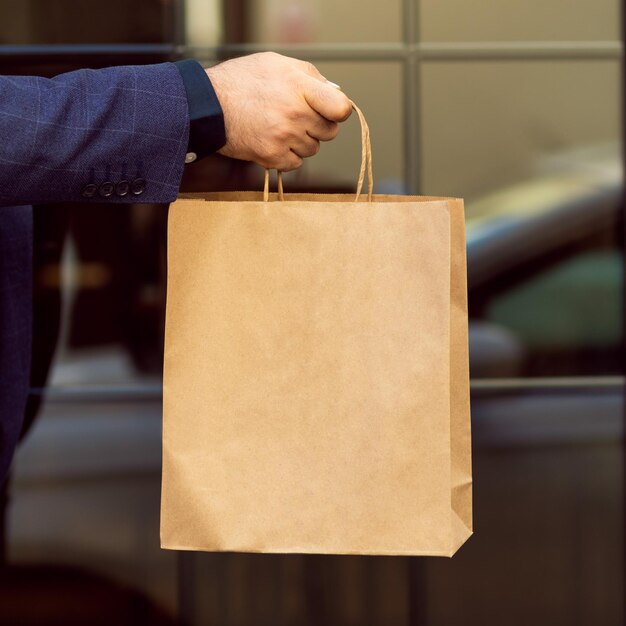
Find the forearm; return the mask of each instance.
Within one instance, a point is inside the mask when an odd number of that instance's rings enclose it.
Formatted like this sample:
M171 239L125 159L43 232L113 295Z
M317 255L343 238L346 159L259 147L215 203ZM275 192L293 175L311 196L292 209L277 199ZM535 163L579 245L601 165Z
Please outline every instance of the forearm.
M0 206L67 201L134 202L163 203L175 200L182 175L189 136L189 116L186 92L180 75L175 65L166 63L152 66L133 66L93 70L80 70L49 79L33 77L0 77Z

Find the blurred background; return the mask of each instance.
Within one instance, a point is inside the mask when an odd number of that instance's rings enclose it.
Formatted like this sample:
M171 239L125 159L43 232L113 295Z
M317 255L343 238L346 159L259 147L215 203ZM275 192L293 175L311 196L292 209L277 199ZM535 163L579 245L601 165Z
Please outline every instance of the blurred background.
M466 198L476 533L453 559L175 553L159 549L161 370L165 288L166 206L36 206L35 239L35 334L32 388L25 432L11 479L0 500L0 623L267 626L624 625L624 214L622 174L622 51L619 0L0 0L0 73L50 75L79 68L196 58L207 65L241 54L269 48L311 61L364 109L371 128L377 192L460 196ZM350 119L337 139L284 181L288 190L337 191L353 189L359 164L358 123ZM213 156L186 169L185 190L261 189L261 173L257 167Z

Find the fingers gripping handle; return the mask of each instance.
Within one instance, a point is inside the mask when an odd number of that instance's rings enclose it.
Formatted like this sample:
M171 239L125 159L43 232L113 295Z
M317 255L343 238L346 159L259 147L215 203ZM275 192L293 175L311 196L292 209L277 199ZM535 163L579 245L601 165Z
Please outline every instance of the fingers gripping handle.
M358 116L361 128L361 163L357 185L355 201L359 201L366 174L368 181L368 201L371 202L373 193L373 175L371 145L369 127L362 112L353 101L352 107ZM278 185L278 197L280 201L284 200L282 172L277 171ZM270 170L266 169L265 173L264 190L264 201L269 201L269 176Z

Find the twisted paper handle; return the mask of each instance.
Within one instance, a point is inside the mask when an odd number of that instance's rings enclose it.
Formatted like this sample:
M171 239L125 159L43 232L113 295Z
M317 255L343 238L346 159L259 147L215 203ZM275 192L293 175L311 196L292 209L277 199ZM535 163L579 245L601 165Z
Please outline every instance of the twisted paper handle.
M357 114L360 122L361 130L361 142L362 146L360 171L357 186L355 201L359 200L364 182L366 173L368 180L368 202L372 202L373 188L373 175L371 145L369 127L361 110L351 101L352 107ZM264 201L269 201L269 181L270 169L265 169L264 194ZM278 183L278 197L280 201L284 200L282 172L277 171Z

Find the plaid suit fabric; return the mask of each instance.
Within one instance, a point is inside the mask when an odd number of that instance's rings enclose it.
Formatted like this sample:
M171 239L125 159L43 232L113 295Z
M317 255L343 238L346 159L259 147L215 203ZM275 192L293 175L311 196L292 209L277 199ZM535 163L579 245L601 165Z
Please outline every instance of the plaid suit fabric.
M189 118L187 96L179 71L173 63L109 68L101 70L80 70L49 79L34 77L0 77L0 483L6 474L21 428L30 372L32 305L32 211L29 205L74 201L168 203L176 198L183 171L189 135ZM145 180L145 190L141 195L120 197L115 193L105 198L97 194L89 199L82 196L84 186L91 183L99 187L104 181L117 182L137 178Z
M179 71L172 63L151 66L133 66L95 70L80 70L49 79L34 77L0 77L0 206L83 200L81 193L86 183L118 182L124 178L140 177L146 180L146 190L137 201L152 203L170 202L176 197L183 170L188 138L189 126L187 97ZM115 194L106 201L128 202L128 198L119 198ZM103 201L97 194L94 200Z

